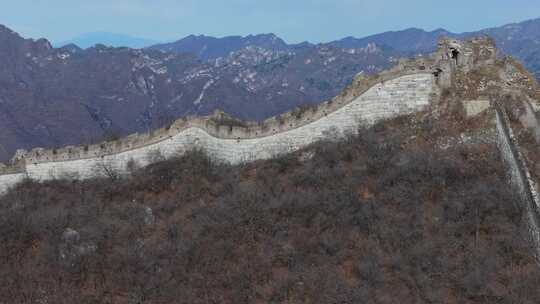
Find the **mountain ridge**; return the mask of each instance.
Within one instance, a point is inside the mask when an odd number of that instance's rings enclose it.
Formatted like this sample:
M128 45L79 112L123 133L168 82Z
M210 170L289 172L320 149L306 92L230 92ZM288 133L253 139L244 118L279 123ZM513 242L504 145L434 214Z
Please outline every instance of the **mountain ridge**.
M468 32L456 33L440 28L430 31L413 27L402 30L388 31L359 38L350 36L332 41L314 44L309 42L296 44L288 44L272 33L273 39L278 39L283 42L282 47L288 50L293 50L299 46L310 47L318 45L334 46L340 48L362 48L374 43L381 47L386 47L402 53L405 56L412 56L429 53L435 50L437 41L444 36L459 39L465 39L477 36L489 35L494 38L503 52L510 54L523 61L530 68L536 69L539 65L528 65L529 60L539 60L536 52L531 53L527 51L527 47L517 48L513 44L508 42L508 38L515 39L514 35L518 32L518 41L529 46L539 47L540 43L540 17L519 22L506 24L499 27L494 27ZM214 45L220 45L232 37L246 40L251 36L232 36L220 38L201 35L197 41L187 41L190 36L186 37L175 42L154 45L149 48L179 53L191 52L195 49L200 49L208 48L208 42L205 38L211 40ZM227 56L232 52L240 50L241 46L237 48L231 46L223 51L215 50L217 55L209 56L205 53L198 58L205 61ZM540 73L535 70L535 76L540 77ZM529 57L533 55L533 59Z

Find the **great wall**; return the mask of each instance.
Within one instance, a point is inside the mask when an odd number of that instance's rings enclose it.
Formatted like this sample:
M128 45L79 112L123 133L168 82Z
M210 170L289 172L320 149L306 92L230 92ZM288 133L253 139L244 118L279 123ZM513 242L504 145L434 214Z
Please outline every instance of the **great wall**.
M513 132L510 121L507 114L502 105L496 103L494 108L496 112L497 143L503 159L506 164L510 184L513 186L520 200L520 207L525 210L524 215L526 219L527 227L531 241L533 245L537 262L540 264L540 196L537 190L537 186L531 174L526 161L521 151L520 146Z
M400 61L397 66L376 76L368 77L361 75L340 95L313 108L297 109L259 123L238 121L219 112L207 117L189 117L178 120L169 126L146 134L134 134L116 141L78 147L70 146L59 149L47 149L37 148L29 152L18 151L9 165L0 165L0 195L26 179L41 181L66 178L73 179L85 179L105 176L111 171L121 174L128 174L134 166L143 167L157 161L179 155L196 148L203 149L213 160L235 164L270 158L301 149L317 141L340 138L356 132L360 126L369 126L379 121L424 111L434 111L446 90L452 88L456 73L469 71L479 67L494 66L500 61L494 43L488 38L479 38L464 42L444 38L439 44L439 50L430 56ZM467 114L473 116L491 109L497 135L496 140L508 170L511 183L515 188L528 217L529 229L538 254L540 251L540 202L535 183L515 137L504 106L500 105L494 97L476 102L463 101Z
M56 150L35 149L28 153L18 153L13 161L14 165L3 169L4 174L0 176L0 190L4 190L25 178L43 181L58 178L71 178L84 179L99 176L105 173L101 170L106 166L115 172L124 173L128 171L128 164L135 164L141 167L150 164L157 154L165 159L198 147L203 149L214 159L234 164L268 158L299 149L322 139L339 137L357 130L360 124L371 124L382 119L389 118L422 110L429 106L438 93L435 76L425 71L413 73L408 70L397 70L384 76L384 82L380 78L375 85L361 84L367 88L355 95L351 90L345 94L304 113L290 112L280 117L268 120L261 124L243 124L230 120L231 125L220 124L224 119L224 114L218 114L211 117L182 119L175 122L168 128L160 129L148 134L136 134L118 141L81 147L67 147Z
M132 164L142 167L152 163L158 154L162 159L178 155L194 148L202 148L214 159L232 164L270 158L285 153L297 150L319 140L339 137L356 131L360 125L370 125L378 121L425 110L438 101L442 88L449 87L454 69L465 69L475 65L480 58L483 64L495 60L496 52L495 46L485 43L485 39L477 39L464 44L450 40L442 40L438 52L429 57L405 60L401 60L397 66L376 76L369 77L359 76L341 95L310 109L297 109L259 123L237 121L221 113L206 117L189 117L178 120L169 126L146 134L134 134L120 140L93 145L45 150L39 147L29 152L18 151L8 166L0 166L0 192L4 192L25 178L41 181L62 178L86 179L105 175L104 167L119 173L126 173Z

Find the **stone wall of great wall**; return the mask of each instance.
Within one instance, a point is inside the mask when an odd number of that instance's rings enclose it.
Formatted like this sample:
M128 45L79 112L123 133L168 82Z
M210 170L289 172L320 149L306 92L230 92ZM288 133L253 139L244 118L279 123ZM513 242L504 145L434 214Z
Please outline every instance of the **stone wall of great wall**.
M116 141L92 145L47 150L38 148L29 152L21 151L17 153L8 167L0 165L0 194L25 178L42 181L60 178L86 179L105 175L110 170L124 174L131 165L142 167L160 159L179 155L192 148L201 148L216 160L234 164L272 157L299 149L319 140L332 139L357 131L360 125L368 126L378 121L425 110L438 101L442 89L450 87L455 69L466 69L488 62L497 56L493 44L483 39L476 39L463 44L457 41L443 40L439 46L439 51L430 56L417 58L413 60L401 60L396 67L372 77L358 77L341 95L310 109L297 109L259 123L237 121L222 114L206 117L190 117L178 120L170 126L145 134L134 134Z
M374 86L350 102L331 112L330 111L306 124L260 137L239 136L235 138L221 136L212 133L203 120L198 123L191 122L180 128L171 130L159 140L133 149L82 158L71 159L63 153L54 158L30 157L25 167L28 177L37 180L45 180L66 177L83 179L106 173L101 171L108 168L120 173L125 173L128 169L128 163L134 163L138 166L145 166L161 157L169 158L195 148L201 148L215 160L234 164L273 157L285 153L297 150L319 140L340 137L347 133L354 133L362 123L368 125L380 120L423 110L430 104L430 99L434 90L434 78L432 74L423 73L399 77ZM242 131L246 134L252 134L252 131Z
M526 160L520 150L520 147L512 129L510 121L504 108L500 104L495 104L496 118L496 122L498 137L497 143L506 166L510 184L513 186L519 197L519 206L523 211L523 215L525 218L530 238L535 250L535 255L538 263L540 264L540 198L534 181L528 168Z

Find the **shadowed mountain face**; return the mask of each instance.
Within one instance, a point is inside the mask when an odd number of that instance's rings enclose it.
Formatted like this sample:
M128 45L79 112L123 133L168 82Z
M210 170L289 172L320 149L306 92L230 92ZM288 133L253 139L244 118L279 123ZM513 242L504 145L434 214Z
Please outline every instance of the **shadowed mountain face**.
M434 50L439 36L455 36L461 38L483 34L492 35L504 51L523 61L530 70L540 77L540 19L472 33L455 34L442 30L427 32L417 29L385 33L360 39L351 37L328 43L315 45L308 43L290 45L272 34L241 37L216 38L201 36L190 36L174 43L158 45L146 49L114 48L98 45L84 50L73 44L54 49L46 39L34 40L24 39L9 29L0 26L0 160L6 160L19 148L50 147L93 142L109 137L123 136L135 132L147 131L166 124L181 116L207 114L219 108L242 119L261 120L301 105L318 103L339 94L359 72L373 74L392 66L399 57L423 54Z

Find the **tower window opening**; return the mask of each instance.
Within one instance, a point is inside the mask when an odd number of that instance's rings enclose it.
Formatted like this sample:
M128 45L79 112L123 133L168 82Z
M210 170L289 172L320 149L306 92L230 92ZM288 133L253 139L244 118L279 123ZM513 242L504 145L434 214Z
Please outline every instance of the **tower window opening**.
M459 52L458 50L454 49L452 49L451 52L451 58L454 59L456 64L458 64Z

